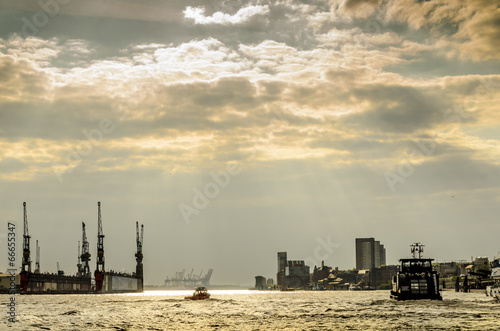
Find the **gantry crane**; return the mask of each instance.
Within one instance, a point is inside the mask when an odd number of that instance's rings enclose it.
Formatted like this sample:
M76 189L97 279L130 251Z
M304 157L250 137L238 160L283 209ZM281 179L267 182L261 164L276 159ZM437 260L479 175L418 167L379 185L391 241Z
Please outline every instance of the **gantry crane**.
M104 247L103 243L104 241L104 237L102 229L101 209L100 207L102 203L98 202L98 219L97 252L96 266L95 275L95 286L96 292L102 292L103 275L105 271L104 260Z
M83 270L81 260L80 245L80 241L78 241L78 246L77 261L77 276L81 277L83 274Z
M36 240L36 254L35 269L34 273L40 273L40 248L38 244L38 240Z
M26 293L28 285L29 278L31 273L31 269L30 246L30 238L28 228L27 212L26 207L26 202L23 202L24 223L23 246L22 269L20 273L20 293Z
M23 246L23 248L22 271L31 272L31 267L30 246L30 238L28 228L28 222L27 215L26 202L23 202L24 222Z
M83 221L82 223L82 253L80 256L82 266L81 267L81 276L87 277L91 276L89 263L91 255L89 251L89 243L87 239L85 227L85 223Z
M139 285L138 283L138 288L141 292L143 289L143 262L142 264L143 256L142 250L143 242L144 226L145 225L141 224L141 230L139 234L139 224L140 223L136 222L136 235L137 251L135 255L137 264L136 265L136 275L140 280Z

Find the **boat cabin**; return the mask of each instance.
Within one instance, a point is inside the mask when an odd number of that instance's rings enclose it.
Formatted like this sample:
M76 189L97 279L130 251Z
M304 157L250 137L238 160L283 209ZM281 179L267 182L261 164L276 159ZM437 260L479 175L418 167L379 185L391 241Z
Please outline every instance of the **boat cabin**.
M428 273L432 272L432 263L433 259L417 259L414 258L410 259L401 259L400 262L401 262L400 267L400 272L407 273Z

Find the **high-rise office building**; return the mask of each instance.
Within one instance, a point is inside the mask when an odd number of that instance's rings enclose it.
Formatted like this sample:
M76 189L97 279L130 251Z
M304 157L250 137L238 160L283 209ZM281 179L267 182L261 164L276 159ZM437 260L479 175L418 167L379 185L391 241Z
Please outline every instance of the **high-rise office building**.
M375 256L374 252L375 248L374 249L375 243L374 238L356 238L356 269L360 270L365 269L372 269L375 265Z
M278 286L282 286L285 275L285 271L287 264L287 252L278 252L277 255L277 282Z
M277 268L278 272L284 271L286 266L287 266L287 252L278 252L277 254L278 259L277 260L278 263Z
M374 266L379 269L381 260L380 257L380 241L374 241L374 256L375 262Z
M360 270L365 269L379 268L382 265L386 265L386 258L385 249L384 245L377 241L373 238L356 238L355 242L356 248L356 269Z
M386 265L386 252L385 248L383 244L381 244L380 247L380 263L381 267L382 265Z

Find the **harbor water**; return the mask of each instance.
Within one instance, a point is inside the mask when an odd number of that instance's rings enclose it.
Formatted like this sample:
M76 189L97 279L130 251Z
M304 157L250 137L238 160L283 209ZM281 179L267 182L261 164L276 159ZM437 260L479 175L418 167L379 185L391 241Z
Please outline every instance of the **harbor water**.
M211 299L198 301L184 300L184 296L191 295L193 291L148 291L140 294L72 295L43 295L15 296L16 323L8 322L8 306L10 295L0 295L4 316L0 324L0 330L500 330L500 321L498 314L500 304L490 297L486 297L483 292L467 293L443 292L443 301L433 301L429 300L398 302L389 299L389 291L307 291L287 292L231 291L213 290Z

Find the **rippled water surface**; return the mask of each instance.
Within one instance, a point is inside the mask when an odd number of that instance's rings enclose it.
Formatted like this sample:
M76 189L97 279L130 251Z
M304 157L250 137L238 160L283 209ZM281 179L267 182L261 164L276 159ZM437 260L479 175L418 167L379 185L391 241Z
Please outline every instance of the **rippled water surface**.
M16 296L17 323L10 323L7 319L7 305L10 295L0 295L4 314L0 326L0 330L218 330L424 330L500 330L499 303L481 293L465 293L443 292L443 301L417 301L397 302L390 300L388 291L265 292L241 291L212 291L212 299L197 301L184 300L184 295L190 295L193 291L152 291L140 294L100 295L56 295Z

